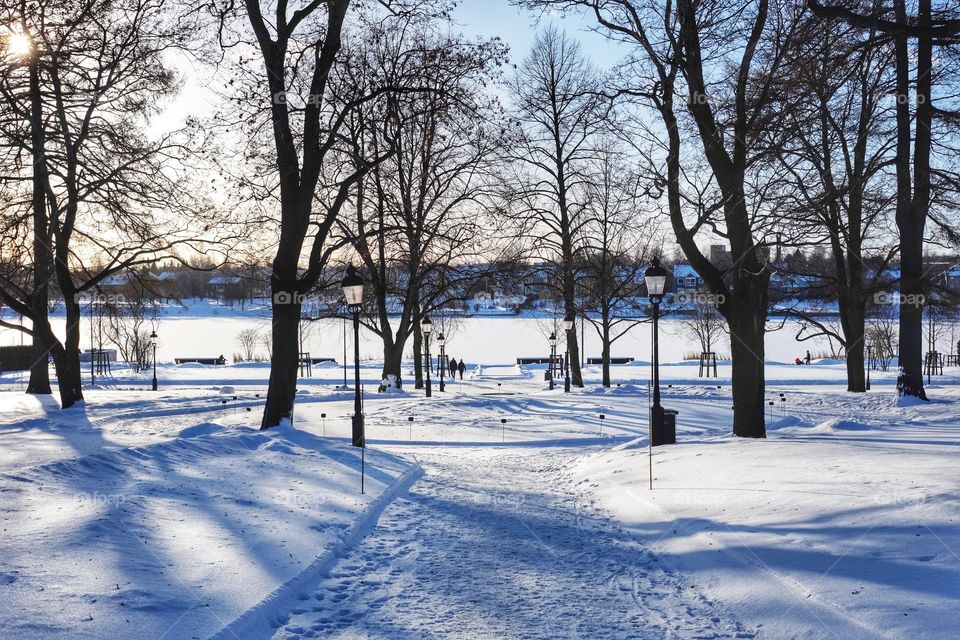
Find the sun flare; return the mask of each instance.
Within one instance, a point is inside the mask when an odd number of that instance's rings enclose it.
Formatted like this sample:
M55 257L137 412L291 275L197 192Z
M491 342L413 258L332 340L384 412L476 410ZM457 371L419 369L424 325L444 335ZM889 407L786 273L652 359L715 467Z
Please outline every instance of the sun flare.
M11 33L8 37L8 50L10 54L17 56L27 55L31 50L31 42L28 36L22 33Z

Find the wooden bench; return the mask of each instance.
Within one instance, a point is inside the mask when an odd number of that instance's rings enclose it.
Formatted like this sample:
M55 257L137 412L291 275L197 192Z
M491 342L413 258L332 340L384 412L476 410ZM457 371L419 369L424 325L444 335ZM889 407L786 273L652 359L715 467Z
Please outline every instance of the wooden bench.
M174 361L177 365L194 363L204 365L212 365L217 366L226 364L226 359L222 356L217 357L193 357L175 358Z
M610 357L610 364L615 365L620 365L627 364L631 363L635 361L635 357ZM602 364L603 362L602 357L589 357L587 360L587 364L593 365Z

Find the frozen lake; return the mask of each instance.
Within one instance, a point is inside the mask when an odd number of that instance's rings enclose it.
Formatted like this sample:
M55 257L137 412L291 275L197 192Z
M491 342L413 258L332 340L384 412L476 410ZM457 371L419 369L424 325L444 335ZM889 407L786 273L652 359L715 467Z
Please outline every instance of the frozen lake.
M214 357L222 354L229 360L241 350L237 342L239 331L253 327L267 337L270 327L269 310L262 307L242 310L205 302L193 301L188 308L166 307L157 327L159 338L158 361L171 361L176 357ZM530 317L474 316L447 320L447 354L470 363L513 363L518 356L546 356L549 352L547 337L554 328L549 318ZM800 327L798 323L774 318L768 324L765 358L770 361L791 362L808 349L813 353L830 351L825 338L798 343L795 338ZM304 338L304 349L314 356L333 357L341 362L344 349L344 322L339 319L311 322ZM665 362L681 361L685 354L700 351L693 338L685 334L678 319L661 320L661 359ZM612 355L649 361L651 353L651 330L649 322L635 326L612 346ZM372 361L383 358L379 338L367 329L361 329L361 357ZM599 357L601 353L599 336L588 322L584 332L586 357ZM20 333L0 328L0 345L20 344ZM90 347L89 315L84 313L81 330L81 349ZM724 336L715 349L720 356L729 356L729 337ZM53 319L56 330L63 335L62 309ZM347 348L352 351L352 328L348 327ZM265 357L267 347L261 346L257 351ZM7 309L4 318L16 320ZM578 323L578 335L583 331ZM558 349L563 350L562 339Z

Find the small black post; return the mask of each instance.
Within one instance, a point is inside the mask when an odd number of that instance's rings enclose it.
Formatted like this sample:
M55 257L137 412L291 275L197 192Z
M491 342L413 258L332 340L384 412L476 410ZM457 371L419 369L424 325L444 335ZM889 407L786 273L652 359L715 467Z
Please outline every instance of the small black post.
M413 441L412 440L412 425L414 420L414 416L408 416L409 430L409 440Z
M600 428L600 436L602 437L603 422L605 418L605 416L603 413L599 414Z
M153 354L153 367L152 390L157 391L158 390L157 371L157 335L155 331L151 334L150 338L152 342Z
M505 441L505 426L506 420L505 418L501 418L502 434L502 441Z
M326 427L325 429L326 423L326 413L322 413L321 415L323 428L323 435L326 436Z

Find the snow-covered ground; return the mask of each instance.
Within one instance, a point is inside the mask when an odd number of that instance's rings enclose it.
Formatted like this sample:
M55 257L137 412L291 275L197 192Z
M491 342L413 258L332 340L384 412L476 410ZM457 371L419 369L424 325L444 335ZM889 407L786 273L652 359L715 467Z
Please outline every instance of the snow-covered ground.
M698 379L696 364L667 364L662 369L664 405L680 411L678 445L653 449L653 490L648 489L647 413L649 368L642 364L614 367L614 389L600 389L598 368L588 368L588 387L570 394L546 391L541 367L522 368L491 358L440 393L435 380L431 400L417 390L364 396L368 441L364 495L359 495L360 459L349 443L352 398L338 366L323 366L300 383L293 429L255 431L269 368L263 365L213 367L160 365L160 392L148 391L149 376L119 369L88 395L88 406L61 412L51 400L23 396L10 374L0 382L0 495L0 637L157 638L421 638L627 638L954 638L960 636L960 482L956 462L960 432L960 370L934 380L928 405L893 406L893 373L875 373L870 394L846 394L842 364L770 365L768 396L775 404L765 441L731 438L729 368L721 365L719 379ZM373 361L362 370L365 389L375 390L380 372Z

